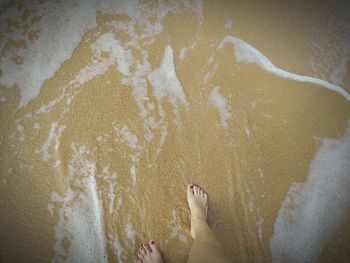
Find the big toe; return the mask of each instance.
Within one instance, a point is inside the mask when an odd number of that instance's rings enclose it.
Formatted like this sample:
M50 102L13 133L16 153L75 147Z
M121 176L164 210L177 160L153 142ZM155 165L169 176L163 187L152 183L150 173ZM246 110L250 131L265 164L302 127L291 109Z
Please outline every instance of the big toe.
M163 262L163 258L160 250L158 246L155 241L151 240L149 241L149 245L152 251L152 263L154 262L155 263L161 263Z
M187 188L187 192L188 196L192 196L194 193L194 185L193 184L189 184Z
M151 240L149 242L149 247L151 248L152 252L156 252L160 253L160 251L158 247L158 246L155 241Z

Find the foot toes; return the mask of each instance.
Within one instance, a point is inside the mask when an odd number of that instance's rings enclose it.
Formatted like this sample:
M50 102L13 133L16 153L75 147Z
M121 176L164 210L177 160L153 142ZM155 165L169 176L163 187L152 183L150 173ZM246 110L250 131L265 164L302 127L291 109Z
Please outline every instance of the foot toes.
M153 251L157 249L158 249L157 244L156 245L155 241L151 240L149 241L149 245L152 251Z
M189 194L198 195L200 197L205 198L203 199L207 200L207 195L201 187L195 184L189 184L187 188L187 194L188 194L190 198L191 196Z
M144 256L140 251L140 249L137 253L138 258L142 261L143 259L144 261Z
M196 186L195 192L198 196L200 193L200 187Z
M193 184L189 184L188 187L188 189L187 189L189 193L195 194L194 193L194 185Z
M143 244L144 249L145 249L147 254L150 253L151 253L151 249L148 244L149 243L144 243L146 244Z
M143 245L144 250L145 248L146 254L147 254L151 252L151 250L148 244L146 243L144 244Z
M141 245L140 251L143 256L146 256L147 254L146 250L143 248L143 245Z

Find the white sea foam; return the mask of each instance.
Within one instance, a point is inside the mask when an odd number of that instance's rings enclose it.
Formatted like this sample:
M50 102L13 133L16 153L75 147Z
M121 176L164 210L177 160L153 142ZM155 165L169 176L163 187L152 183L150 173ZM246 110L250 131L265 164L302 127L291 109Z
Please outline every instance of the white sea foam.
M138 142L138 138L136 134L132 133L130 129L129 129L127 125L123 125L122 127L118 129L121 137L121 141L123 142L127 142L128 146L133 149L135 149L135 150L139 148Z
M163 99L167 95L169 99L174 108L175 113L177 122L180 122L179 107L180 104L184 105L186 110L188 110L188 106L183 88L183 87L177 76L175 66L172 46L166 46L164 56L160 67L148 74L148 79L153 87L154 94L157 98L159 100Z
M59 149L60 139L61 136L66 127L66 125L61 125L56 121L51 124L51 126L48 137L41 148L34 151L37 153L42 153L42 157L44 161L48 160L52 157L52 153L50 153L50 148L53 142L55 142L54 147L55 153Z
M130 50L122 46L122 44L118 41L113 33L103 33L91 46L92 50L96 56L100 58L102 52L108 52L112 58L114 58L117 63L117 67L120 72L125 76L130 75L130 67L133 63L133 58Z
M127 238L131 241L132 245L133 250L135 247L135 243L136 231L131 221L131 216L129 216L128 220L128 224L127 222L125 229L125 233L127 237Z
M185 47L181 48L179 56L180 60L183 60L185 57L187 52L195 47L196 45L197 40L199 40L199 38L197 34L196 41L193 42L189 47Z
M74 49L80 42L85 32L90 28L96 25L96 0L80 1L76 0L70 1L49 1L43 4L36 6L38 11L34 14L42 18L37 24L30 24L30 30L39 31L38 39L31 42L27 41L27 47L22 49L11 49L1 58L0 67L3 73L0 79L0 83L5 86L11 87L17 85L21 91L21 99L19 107L23 107L27 105L29 101L36 97L39 93L42 85L46 80L51 78L59 68L64 61L70 58ZM8 38L22 39L24 34L22 32L23 30L21 26L16 33L9 33ZM17 65L12 59L15 54L23 58L23 64Z
M123 74L129 74L128 69L132 59L130 58L131 54L129 50L123 48L113 33L104 33L99 36L94 43L92 43L90 47L93 54L91 61L87 65L83 67L80 71L69 83L69 84L62 89L64 90L70 85L74 86L76 88L95 78L96 76L105 74L110 67L110 66L117 62L117 69ZM49 112L54 105L59 102L67 95L63 93L47 104L43 104L37 111L37 113L45 113ZM70 104L74 98L80 92L76 92L67 98L67 104ZM107 58L101 56L102 52L108 52L109 56Z
M128 127L127 125L123 125L122 127L118 126L114 127L115 130L118 131L120 137L120 141L122 142L126 142L128 146L132 149L132 154L129 155L132 162L131 168L130 169L130 173L133 184L134 185L136 185L136 179L137 179L136 175L137 169L137 165L139 161L139 157L143 148L140 144L137 135L133 133L132 132Z
M305 183L293 183L290 188L280 210L274 226L274 231L270 241L270 247L273 258L275 262L316 262L324 246L328 240L337 230L340 224L346 217L350 207L350 119L347 130L343 137L339 139L324 139L322 145L316 154L315 159L311 162L309 175Z
M173 97L185 104L186 100L182 85L181 84L177 77L175 67L173 54L173 50L170 45L165 48L164 56L160 67L156 69L148 75L148 78L154 87L154 91L155 95L158 99L162 99L164 96L168 96Z
M221 121L222 126L227 129L228 127L228 121L231 117L232 115L231 108L228 103L225 97L222 96L219 91L221 89L218 87L214 87L209 97L209 102L219 110Z
M342 96L350 102L350 96L345 90L338 86L330 83L324 80L312 77L297 74L289 72L277 67L265 56L259 51L247 43L236 37L232 36L226 36L218 46L219 49L223 47L227 43L232 43L234 46L234 53L237 61L247 63L255 63L261 66L266 71L277 75L281 77L296 80L298 81L312 83L336 92Z
M109 164L103 168L101 176L107 184L107 187L100 192L103 193L104 193L109 200L109 210L108 208L109 214L112 214L114 212L115 200L116 198L115 191L117 187L117 185L115 182L115 181L118 176L117 172L111 172L109 171L110 167L110 164ZM118 203L118 207L117 210L120 208Z
M2 78L1 83L9 86L17 84L20 88L22 97L20 107L24 106L38 95L42 84L53 76L65 60L70 58L74 49L80 42L85 32L96 25L96 11L100 9L104 12L122 14L131 18L123 21L113 21L116 29L129 35L130 39L123 43L115 37L115 33L105 33L98 36L96 40L90 47L93 54L91 61L63 88L61 94L48 103L42 105L36 112L41 113L47 113L59 102L65 99L67 107L81 91L76 88L73 93L68 95L64 92L71 86L78 88L98 75L104 74L114 62L123 76L122 84L131 87L138 107L140 116L144 119L145 139L149 142L154 138L153 129L159 129L161 133L159 145L156 152L156 156L160 153L161 147L164 143L167 135L167 124L162 106L158 107L159 120L152 120L150 109L144 105L149 101L147 75L152 72L146 49L142 49L139 44L152 43L156 35L162 32L162 23L169 13L186 12L193 12L197 15L197 19L201 23L203 19L203 4L201 0L195 1L184 1L161 2L155 6L137 0L125 1L101 0L103 1L92 0L86 1L74 0L61 2L49 1L39 6L34 15L43 16L39 23L29 25L29 30L37 30L39 38L33 42L27 41L25 49L11 49L2 60L2 64L14 75L5 73L6 79ZM18 36L23 38L24 32L21 25L18 32L5 35L4 40L8 40ZM21 13L16 8L12 11L5 15L14 16L20 21ZM15 54L23 58L24 63L20 65L15 64L12 59ZM140 51L141 59L136 59L130 51L135 48ZM102 51L107 53L107 57L102 55ZM70 108L65 107L63 114ZM172 98L172 102L177 102L177 99ZM0 43L2 46L6 41Z
M94 67L98 66L102 63L109 63L117 62L117 68L123 76L121 83L124 85L132 87L134 96L139 109L139 114L144 120L145 138L147 141L151 141L153 137L148 116L150 109L145 106L145 102L149 99L147 95L147 84L146 75L151 71L151 67L148 61L148 57L146 51L141 51L144 57L143 62L138 62L132 55L131 49L127 47L135 45L140 38L134 33L135 27L134 23L123 24L126 31L131 35L134 40L124 45L118 41L113 33L105 33L101 35L91 47L97 62L90 63L86 68L92 68L92 72ZM107 52L109 55L108 59L100 57L102 52ZM135 64L135 70L132 72L130 68ZM139 12L137 11L132 11L134 7L133 7L127 12ZM109 67L103 67L106 71ZM91 75L87 74L87 78ZM102 75L105 72L101 72Z
M167 240L166 241L167 244L169 240L174 239L178 239L185 243L189 242L188 241L187 238L183 232L183 228L182 227L177 221L176 211L173 208L172 213L172 218L170 222L171 233L169 239Z
M262 242L263 240L263 230L264 220L265 219L261 218L257 221L256 220L256 224L258 228L258 236L260 241Z
M70 81L69 85L74 85L79 86L93 79L97 76L99 75L103 75L115 61L112 56L111 58L96 60L98 61L93 61L84 67L74 79Z
M87 151L85 147L72 144L73 156L68 165L68 182L70 186L62 196L55 192L52 193L52 201L55 206L55 210L49 207L49 211L56 210L59 219L55 227L55 237L56 241L54 247L55 254L51 262L108 262L105 235L103 216L103 208L98 194L95 176L96 176L96 164L88 160L85 156ZM65 239L69 239L69 247L66 249L63 243ZM71 186L78 189L78 191L74 191Z
M181 48L179 56L179 57L182 61L184 59L186 54L188 50L188 48L184 47L182 48Z
M29 23L29 30L38 31L38 39L33 41L26 40L26 47L20 49L14 48L7 51L0 61L0 68L3 73L0 79L0 83L5 86L11 87L17 85L21 91L21 99L19 107L23 107L27 105L29 101L35 98L39 93L44 82L52 77L65 60L69 59L85 33L90 29L96 26L96 11L100 10L111 13L125 14L131 18L131 22L118 22L118 29L125 29L131 38L128 44L133 46L137 46L139 41L145 38L150 38L162 32L162 20L171 12L176 12L180 10L187 11L194 11L201 22L203 18L203 10L202 1L178 1L159 3L156 8L152 8L149 4L135 0L129 1L121 1L105 0L101 1L93 0L72 0L70 1L48 1L42 4L37 4L33 14L42 18L38 23ZM1 44L1 49L9 39L19 40L23 39L25 22L21 21L21 12L13 7L1 17L1 23L8 18L15 19L20 22L20 27L13 33L11 32L7 33L3 30L4 38ZM126 73L127 65L125 60L118 64L118 69ZM23 63L19 65L12 60L16 56L23 58ZM144 31L139 35L135 33L137 25L142 25ZM31 1L23 3L29 5L28 8L31 8ZM123 54L119 52L118 57ZM0 29L4 29L2 25Z
M121 243L117 234L115 232L113 235L109 234L108 237L109 244L113 245L114 251L118 259L118 262L125 262L126 259L122 256L126 255L124 253L125 250Z
M225 23L224 27L227 29L231 29L232 27L232 20L228 19Z

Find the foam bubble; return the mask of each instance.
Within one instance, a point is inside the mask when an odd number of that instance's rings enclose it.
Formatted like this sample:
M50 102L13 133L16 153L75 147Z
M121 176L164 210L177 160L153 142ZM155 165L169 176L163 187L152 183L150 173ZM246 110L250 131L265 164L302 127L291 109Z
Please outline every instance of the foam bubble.
M103 217L103 207L99 198L95 177L96 173L96 164L90 161L84 156L87 151L85 146L78 146L72 143L73 156L68 165L68 177L69 185L72 185L80 191L74 191L70 186L67 191L61 196L53 191L52 198L54 204L58 203L56 209L59 219L55 227L55 234L56 242L54 246L55 254L51 262L65 261L68 262L108 262L106 247L105 232ZM66 249L63 243L64 239L68 239L70 246Z
M123 246L122 246L120 241L118 235L114 233L114 235L109 234L108 237L109 243L113 246L114 250L115 253L118 259L118 262L123 262L126 260L122 257L125 255L125 250Z
M29 26L30 30L39 32L37 40L31 42L27 41L27 47L20 49L14 48L7 52L2 58L0 62L0 67L3 73L0 79L0 83L5 86L11 87L17 85L21 91L21 98L19 107L23 107L27 105L29 101L36 97L39 93L44 81L51 78L60 67L63 62L71 57L74 49L80 42L85 32L90 28L96 25L96 4L95 0L81 1L76 0L62 2L50 1L37 6L38 9L34 15L41 17L39 22ZM5 39L12 38L21 39L23 29L20 27L16 33L9 33L9 36L5 36ZM23 58L23 63L18 65L12 60L14 54Z
M196 38L197 39L196 41L195 41L190 45L192 46L186 47L181 48L179 56L180 60L182 60L186 57L186 53L190 50L192 50L196 45L197 40L200 40L199 39L198 34Z
M120 134L122 143L123 142L127 142L128 146L133 149L137 149L138 147L138 138L135 134L131 132L127 125L122 125L124 126L118 129L118 130Z
M128 76L130 73L130 66L132 65L133 59L131 51L122 46L122 45L115 37L114 33L104 33L90 46L94 52L96 56L100 58L102 52L107 52L116 60L118 69L124 76Z
M176 121L179 122L180 120L179 111L178 107L180 103L184 105L186 109L188 109L188 105L186 101L186 97L184 92L183 87L177 76L175 66L173 53L173 49L168 45L165 49L164 56L160 67L154 70L148 74L148 79L152 85L154 93L157 99L160 100L166 96L168 97L172 105L173 105L176 116Z
M185 57L188 50L188 48L184 47L182 48L181 48L179 56L179 57L182 61Z
M270 241L270 247L273 258L275 262L315 262L321 253L324 246L329 238L335 233L338 228L340 223L344 220L350 207L350 121L349 119L348 128L344 136L339 139L324 139L321 147L310 165L310 173L305 183L294 183L290 188L280 210L274 226L274 231Z
M45 141L43 145L40 149L36 149L35 152L39 154L40 153L42 153L42 159L45 161L49 160L52 156L50 152L50 148L53 142L55 142L54 147L55 151L57 151L59 147L60 142L60 138L62 134L66 127L66 125L61 125L56 121L51 124L51 126L48 137ZM40 124L39 126L35 126L39 128L40 128Z
M135 247L135 243L136 231L131 221L131 216L129 216L128 220L128 224L127 222L125 229L125 233L128 238L131 241L132 245L133 250Z
M130 167L130 172L133 184L134 185L136 185L136 178L137 167L136 167L139 161L139 157L141 152L143 148L139 143L139 141L137 135L131 132L127 125L123 125L123 127L119 127L119 126L113 128L119 133L121 142L126 142L129 147L133 150L133 153L129 155L132 162L131 169Z
M228 127L228 120L231 118L232 114L231 109L227 102L226 98L223 97L219 92L220 87L214 87L209 97L209 103L210 103L218 109L220 113L221 123L223 127L227 129Z
M232 36L226 36L218 46L219 49L223 47L225 43L232 43L234 46L235 57L238 62L253 63L259 64L262 68L268 72L272 73L284 78L287 78L299 81L304 82L312 83L336 92L342 96L350 102L350 96L345 90L338 86L330 83L324 80L312 77L297 74L289 72L277 67L265 56L259 51L247 43L236 37Z
M167 241L171 240L172 239L178 239L183 242L186 243L188 242L187 238L183 232L183 228L182 227L177 221L176 211L173 208L172 213L172 218L170 222L171 233L169 238Z
M263 228L264 220L265 219L261 218L260 219L256 221L256 224L258 228L258 233L259 239L262 243L263 239Z

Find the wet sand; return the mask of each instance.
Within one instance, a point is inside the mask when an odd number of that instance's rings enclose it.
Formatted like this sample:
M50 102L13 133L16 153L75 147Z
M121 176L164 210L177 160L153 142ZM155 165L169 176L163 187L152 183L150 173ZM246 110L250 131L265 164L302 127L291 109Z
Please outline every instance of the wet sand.
M252 46L278 68L289 72L321 80L349 92L349 66L340 83L332 67L340 63L343 45L348 33L345 22L349 20L341 4L297 3L285 5L272 1L264 6L260 2L245 4L227 1L181 2L177 7L161 6L150 1L132 5L134 17L122 9L97 8L96 24L85 30L70 56L51 75L45 71L44 61L27 81L39 74L45 77L37 96L29 96L25 105L23 89L31 88L32 82L18 82L10 88L3 84L10 62L2 64L0 94L7 99L0 103L1 120L0 244L1 258L4 262L85 261L132 262L139 243L149 239L157 240L168 262L186 262L191 245L189 212L185 196L186 185L191 182L200 184L209 195L209 221L230 258L239 262L296 261L344 262L350 254L349 195L343 185L349 185L349 176L344 176L334 183L317 185L324 190L320 203L309 202L314 192L302 192L302 185L293 196L289 191L294 183L307 184L314 167L327 167L327 163L316 159L327 138L341 141L349 131L350 100L327 86L280 76L263 68L254 52L237 54L238 46L229 42L219 46L227 35L243 40L247 51ZM307 253L295 258L297 246L292 241L289 251L283 251L283 246L288 244L287 238L277 238L280 225L302 230L305 217L320 228L307 232L304 238L316 246ZM2 58L19 52L10 40L21 26L12 21L2 31ZM16 6L21 10L21 21L33 21L37 11ZM40 37L29 39L30 26L26 31L24 50L29 49ZM341 160L332 162L341 171L350 158L346 150ZM48 64L56 58L49 46L37 49L47 52ZM328 45L334 41L337 52L332 58ZM290 207L282 206L289 196L296 198ZM342 215L334 215L332 206L341 209ZM336 196L331 206L323 201ZM2 17L12 9L2 7ZM273 239L284 245L275 247ZM13 66L20 74L23 68ZM321 54L328 54L328 58L320 58Z

